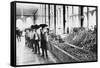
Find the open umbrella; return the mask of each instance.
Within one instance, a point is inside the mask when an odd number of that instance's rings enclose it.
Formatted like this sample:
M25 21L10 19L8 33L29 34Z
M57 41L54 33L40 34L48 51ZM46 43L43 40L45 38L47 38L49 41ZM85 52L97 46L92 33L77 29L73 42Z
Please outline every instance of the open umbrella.
M31 28L34 29L39 29L41 27L38 25L32 25Z
M39 29L41 27L39 25L35 25L35 29Z
M35 25L33 25L32 24L31 29L35 29Z
M43 28L49 26L46 24L40 24L39 26Z

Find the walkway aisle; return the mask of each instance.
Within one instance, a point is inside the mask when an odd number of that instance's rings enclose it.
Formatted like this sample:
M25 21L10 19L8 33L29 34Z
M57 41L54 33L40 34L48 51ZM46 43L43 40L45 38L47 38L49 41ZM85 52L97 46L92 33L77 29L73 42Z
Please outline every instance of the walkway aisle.
M17 49L16 53L17 51L16 55L17 53L17 65L24 65L35 64L39 64L52 63L56 63L57 61L57 60L48 50L48 58L44 58L37 54L35 54L31 51L33 50L25 46L25 40L23 36L21 39L21 42L19 42L17 41L16 49L17 47L16 51Z

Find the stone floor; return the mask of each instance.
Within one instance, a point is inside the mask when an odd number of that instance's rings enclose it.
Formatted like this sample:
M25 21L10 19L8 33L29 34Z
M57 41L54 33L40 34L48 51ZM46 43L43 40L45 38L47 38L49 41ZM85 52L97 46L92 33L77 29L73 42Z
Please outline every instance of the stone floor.
M42 64L53 63L57 63L57 61L56 57L52 56L54 55L52 54L48 51L48 58L44 57L46 58L42 57L40 56L42 55L34 54L35 53L31 51L33 50L25 46L25 37L21 37L21 41L20 42L16 41L16 46L17 50L16 48L17 52L16 50L17 54L16 52L17 56L17 65L24 65L37 64ZM41 50L40 51L41 53Z

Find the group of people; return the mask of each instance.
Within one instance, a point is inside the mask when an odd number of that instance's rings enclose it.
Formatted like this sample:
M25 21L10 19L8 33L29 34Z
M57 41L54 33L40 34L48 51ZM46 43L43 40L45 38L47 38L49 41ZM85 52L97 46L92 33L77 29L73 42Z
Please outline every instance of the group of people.
M48 43L49 29L47 28L43 27L40 29L35 28L37 29L30 29L25 31L26 34L25 35L26 43L25 44L30 48L32 48L32 52L35 52L33 53L38 54L42 56L43 57L47 57L48 59L47 48ZM39 31L39 32L38 33L38 31ZM43 52L40 52L41 51Z
M21 40L22 31L21 31L17 29L16 30L16 39L17 37L18 41L22 41Z

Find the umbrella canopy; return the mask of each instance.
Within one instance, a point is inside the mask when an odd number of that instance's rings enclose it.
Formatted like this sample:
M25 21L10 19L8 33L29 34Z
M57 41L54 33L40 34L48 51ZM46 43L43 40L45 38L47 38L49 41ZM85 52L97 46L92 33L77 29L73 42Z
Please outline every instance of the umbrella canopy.
M31 29L35 29L35 25L33 25L32 24Z
M46 24L40 24L39 26L43 28L49 26Z
M34 29L39 29L41 27L38 25L32 25L31 28Z
M41 27L39 25L35 25L35 29L39 29Z

